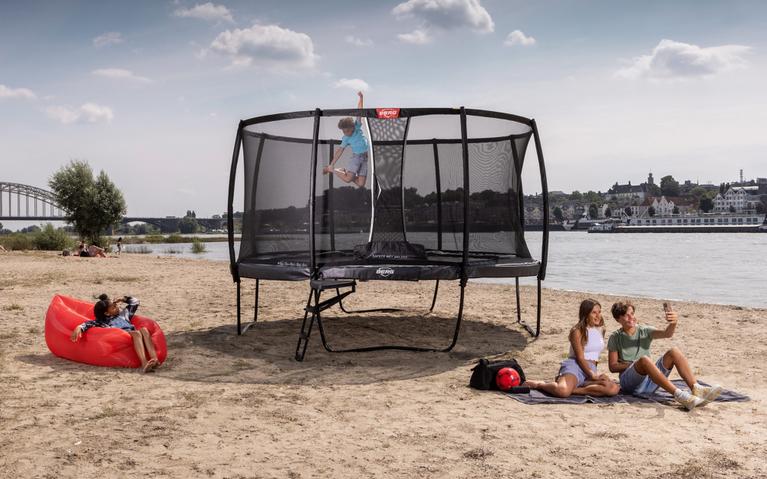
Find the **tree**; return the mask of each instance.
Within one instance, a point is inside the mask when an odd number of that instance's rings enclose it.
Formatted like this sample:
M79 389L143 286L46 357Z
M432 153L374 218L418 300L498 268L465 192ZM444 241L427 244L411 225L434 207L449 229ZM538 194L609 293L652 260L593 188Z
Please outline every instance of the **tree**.
M736 210L734 206L730 206L729 208L729 212L732 213L736 213Z
M651 205L648 209L648 214L650 217L654 217L656 213L655 208L652 206Z
M183 234L190 234L197 233L200 229L200 225L194 217L188 216L184 218L179 222L179 231Z
M676 206L674 206L672 212L672 214L678 215L680 212L679 208Z
M598 209L596 205L597 204L592 203L589 207L588 212L589 218L594 219L598 218Z
M570 196L570 200L574 202L578 202L582 201L583 197L581 193L577 190L576 190L572 192Z
M699 203L699 209L704 212L708 212L712 210L714 208L714 204L712 199L706 196L700 198Z
M758 214L765 214L767 211L767 206L762 202L758 202L755 207L757 215ZM1 229L1 224L0 227Z
M661 178L660 184L661 194L667 196L679 196L680 189L679 184L670 174Z
M624 210L624 214L625 213L627 217L631 217L633 213L633 211L630 207L626 207Z
M555 218L559 223L563 222L564 218L563 212L559 206L558 206L554 208L553 213Z
M123 195L120 191L112 182L104 171L100 171L98 177L94 180L93 171L87 162L74 160L68 165L62 168L53 175L49 181L49 185L53 192L57 202L67 214L66 220L73 224L76 232L83 238L94 244L101 245L100 235L108 228L118 223L125 214L127 209Z
M612 216L612 211L610 207L607 207L604 214L606 218L611 218Z

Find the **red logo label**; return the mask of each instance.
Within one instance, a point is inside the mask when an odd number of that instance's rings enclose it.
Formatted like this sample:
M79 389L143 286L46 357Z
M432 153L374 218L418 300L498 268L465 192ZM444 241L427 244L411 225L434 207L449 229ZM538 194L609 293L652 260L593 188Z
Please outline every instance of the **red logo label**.
M376 108L377 118L382 119L392 119L399 118L400 108Z

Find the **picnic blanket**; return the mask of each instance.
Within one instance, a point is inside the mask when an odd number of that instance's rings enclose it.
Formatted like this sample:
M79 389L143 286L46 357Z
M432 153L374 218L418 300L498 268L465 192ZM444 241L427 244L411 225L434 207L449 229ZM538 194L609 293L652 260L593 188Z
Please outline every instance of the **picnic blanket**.
M532 390L528 393L518 394L505 393L510 397L525 404L582 404L586 403L607 404L668 403L674 402L672 395L659 388L655 393L648 395L633 395L621 393L615 396L609 397L596 397L584 395L573 395L567 398L560 398L548 395L536 390ZM745 402L751 399L747 396L731 390L724 389L715 402ZM677 379L672 381L678 388L688 390L687 386L682 379ZM707 386L709 385L699 380L700 385Z

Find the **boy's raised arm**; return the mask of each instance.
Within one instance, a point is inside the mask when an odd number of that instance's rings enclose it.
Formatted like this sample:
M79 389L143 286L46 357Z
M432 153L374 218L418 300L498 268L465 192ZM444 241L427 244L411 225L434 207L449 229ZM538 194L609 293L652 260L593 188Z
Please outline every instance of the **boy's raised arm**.
M357 108L359 109L363 109L364 107L364 98L362 90L357 92L359 99L358 98ZM360 116L358 116L356 121L360 121Z
M675 331L678 319L677 313L673 311L669 311L665 313L665 318L667 322L667 327L663 330L654 330L652 333L652 339L658 339L671 338Z

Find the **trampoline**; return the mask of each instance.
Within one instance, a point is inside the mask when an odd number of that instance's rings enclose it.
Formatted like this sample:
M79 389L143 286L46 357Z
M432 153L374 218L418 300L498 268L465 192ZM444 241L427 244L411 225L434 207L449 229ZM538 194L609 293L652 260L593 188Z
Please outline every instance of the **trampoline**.
M417 351L450 351L458 340L463 312L465 289L470 278L515 278L517 320L532 336L540 335L541 281L545 278L548 246L548 195L543 154L535 120L511 114L463 108L394 108L302 111L261 116L241 121L238 125L229 178L227 221L231 273L236 286L238 336L258 320L259 281L309 281L309 291L295 354L296 360L303 361L313 326L316 322L324 349L332 353L394 349ZM321 312L337 304L344 312L400 311L396 308L348 311L342 301L357 290L360 280L435 281L430 313L436 304L440 281L459 281L460 297L452 339L445 348L410 345L377 345L338 350L330 346ZM363 187L344 182L340 174L323 170L342 146L338 120L349 117L356 118L367 141L367 170ZM532 258L525 240L524 199L521 179L526 153L531 139L536 153L542 188L543 234L540 260ZM519 277L537 277L537 300L535 328L521 318ZM237 170L241 159L244 171L242 229L239 251L235 252L234 209ZM242 323L241 281L255 279L255 305L252 323ZM347 147L338 161L339 168L351 163L351 153Z

